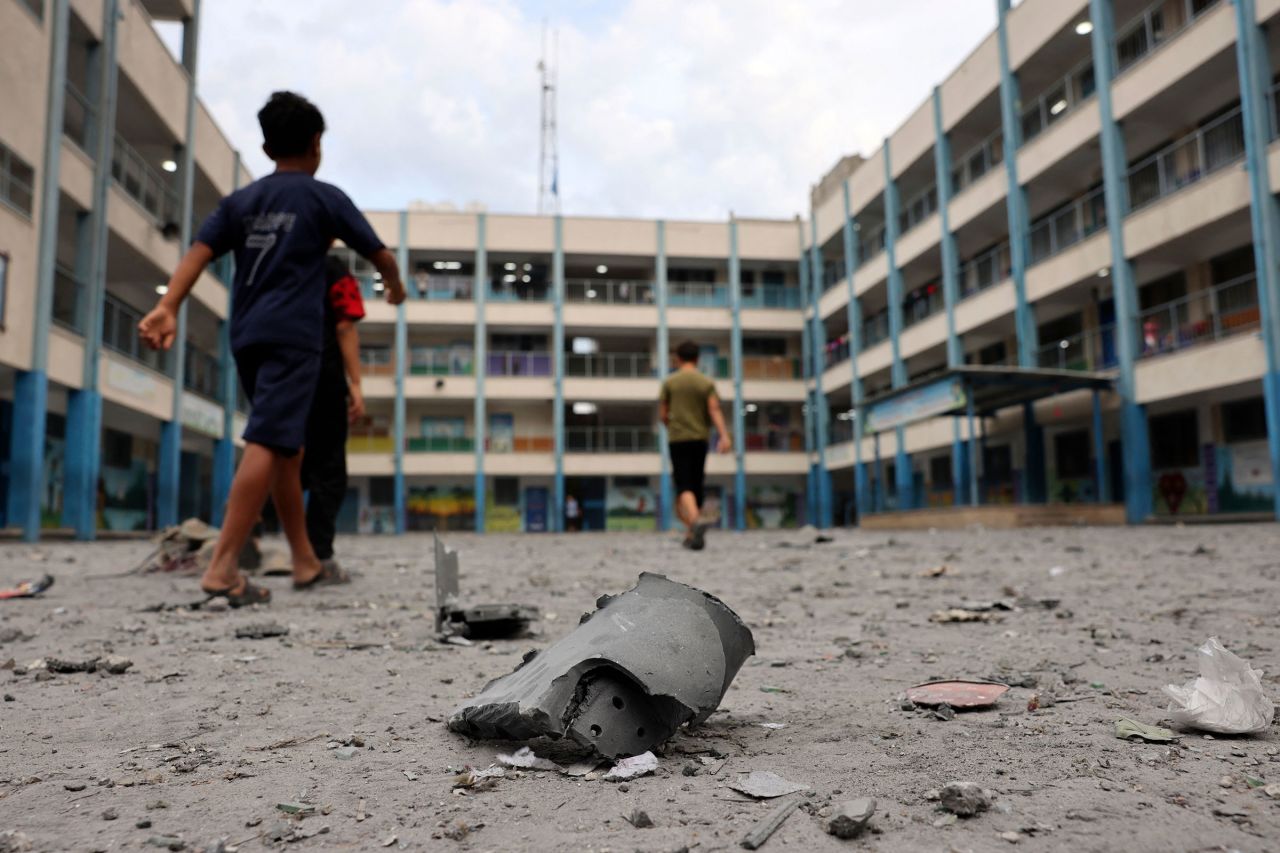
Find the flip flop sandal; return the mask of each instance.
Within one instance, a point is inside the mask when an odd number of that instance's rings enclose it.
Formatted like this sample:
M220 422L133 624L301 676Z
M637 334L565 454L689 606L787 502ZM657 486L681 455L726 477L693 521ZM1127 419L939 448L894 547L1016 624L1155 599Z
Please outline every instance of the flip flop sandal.
M233 592L231 588L220 590L212 590L202 587L202 591L209 597L205 601L217 598L225 598L231 608L236 609L254 604L269 604L271 596L271 590L255 585L246 578L243 590L238 593Z
M320 572L310 580L305 582L294 582L293 586L294 590L304 590L324 586L330 586L347 584L351 583L351 576L335 563L326 561L322 563Z

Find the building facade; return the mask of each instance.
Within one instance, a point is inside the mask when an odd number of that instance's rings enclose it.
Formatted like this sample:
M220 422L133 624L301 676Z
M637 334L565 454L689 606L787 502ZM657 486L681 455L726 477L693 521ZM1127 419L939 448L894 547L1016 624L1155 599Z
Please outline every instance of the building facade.
M361 332L367 415L349 441L352 486L340 525L346 530L561 530L570 497L582 507L587 529L665 529L672 503L654 397L678 341L697 340L741 439L732 455L709 459L711 497L726 527L848 523L869 512L971 503L1121 501L1132 522L1163 515L1275 514L1280 442L1279 146L1273 85L1280 0L1022 0L996 0L999 27L868 157L849 156L813 187L807 219L688 222L404 210L368 214L384 241L397 250L411 297L398 309L384 305L373 272L351 258L370 304ZM187 310L179 347L162 358L141 348L134 329L201 218L249 176L195 94L199 0L0 0L0 81L0 133L0 469L5 527L32 539L55 528L81 536L152 528L194 514L218 521L232 473L243 411L226 342L228 265L204 275ZM864 413L877 398L965 365L1081 370L1114 377L1114 392L1061 394L969 420L937 417L871 435ZM156 20L182 23L184 51L176 61L157 34Z

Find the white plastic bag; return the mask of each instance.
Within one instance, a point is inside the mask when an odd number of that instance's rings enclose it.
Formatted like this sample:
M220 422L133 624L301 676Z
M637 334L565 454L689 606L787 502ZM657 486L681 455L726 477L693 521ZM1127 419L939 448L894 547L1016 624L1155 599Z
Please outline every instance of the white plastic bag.
M1181 726L1225 734L1244 734L1264 731L1270 726L1274 712L1274 706L1264 693L1261 680L1262 672L1251 668L1249 663L1226 649L1217 638L1210 638L1199 648L1200 676L1183 686L1167 685L1163 690L1173 701L1170 710L1172 720Z

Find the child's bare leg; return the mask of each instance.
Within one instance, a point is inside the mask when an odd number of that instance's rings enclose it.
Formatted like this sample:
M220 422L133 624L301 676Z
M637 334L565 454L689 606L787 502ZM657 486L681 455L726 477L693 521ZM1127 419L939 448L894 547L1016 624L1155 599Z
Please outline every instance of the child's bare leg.
M315 577L321 570L320 562L316 556L306 532L304 503L301 485L301 468L303 457L301 452L291 458L279 457L272 489L272 497L284 532L290 546L293 565L293 578L295 582L304 583Z
M247 442L242 460L236 472L229 496L224 521L209 565L200 582L205 590L231 590L236 593L243 589L241 574L239 570L239 556L257 521L271 486L275 454L263 445Z
M688 533L692 536L693 529L700 517L695 494L691 490L679 494L677 502L677 514L686 527Z

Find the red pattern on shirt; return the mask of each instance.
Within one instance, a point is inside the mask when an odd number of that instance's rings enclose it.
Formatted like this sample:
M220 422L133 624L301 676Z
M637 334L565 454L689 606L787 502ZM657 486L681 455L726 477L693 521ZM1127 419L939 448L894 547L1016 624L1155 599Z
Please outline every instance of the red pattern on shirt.
M358 283L352 275L346 275L333 284L329 291L330 303L337 321L346 321L356 322L364 318L366 314Z

